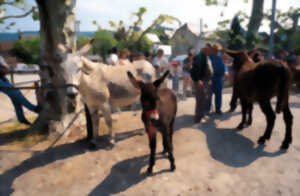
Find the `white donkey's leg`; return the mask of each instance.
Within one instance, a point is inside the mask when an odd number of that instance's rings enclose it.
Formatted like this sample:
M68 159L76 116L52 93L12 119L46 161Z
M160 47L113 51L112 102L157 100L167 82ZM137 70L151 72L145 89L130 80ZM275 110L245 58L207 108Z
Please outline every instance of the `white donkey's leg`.
M99 136L98 132L99 126L99 122L98 109L94 108L92 108L91 111L91 116L93 127L93 140L96 140Z
M106 102L102 104L101 109L102 110L105 121L109 129L110 139L110 141L113 145L115 142L115 133L113 132L112 125L111 108L110 104L107 102Z

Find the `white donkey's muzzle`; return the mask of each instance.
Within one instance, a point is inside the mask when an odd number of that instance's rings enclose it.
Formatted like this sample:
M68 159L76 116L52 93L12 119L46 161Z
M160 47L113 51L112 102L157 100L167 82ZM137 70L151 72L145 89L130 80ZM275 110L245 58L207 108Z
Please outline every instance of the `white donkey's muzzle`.
M68 86L67 89L67 96L72 99L75 99L78 94L78 89L76 87L72 86Z

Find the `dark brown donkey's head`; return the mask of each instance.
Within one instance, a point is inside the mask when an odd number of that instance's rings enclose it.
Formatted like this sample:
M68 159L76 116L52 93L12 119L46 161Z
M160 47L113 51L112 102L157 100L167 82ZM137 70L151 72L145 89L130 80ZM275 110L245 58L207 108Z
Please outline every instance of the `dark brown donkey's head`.
M143 110L146 111L157 109L157 102L159 99L159 97L157 91L159 87L163 82L168 75L170 71L166 71L163 76L158 79L152 83L145 83L141 81L136 79L131 72L127 72L129 78L131 83L133 84L133 86L141 90L141 102Z

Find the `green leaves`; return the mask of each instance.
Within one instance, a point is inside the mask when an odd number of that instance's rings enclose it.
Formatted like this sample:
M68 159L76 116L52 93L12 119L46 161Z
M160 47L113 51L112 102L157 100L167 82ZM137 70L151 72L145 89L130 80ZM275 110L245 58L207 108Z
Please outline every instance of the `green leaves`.
M39 63L38 62L38 61L40 54L40 37L35 37L30 39L20 40L15 43L12 50L12 53L24 61L24 63L33 64Z

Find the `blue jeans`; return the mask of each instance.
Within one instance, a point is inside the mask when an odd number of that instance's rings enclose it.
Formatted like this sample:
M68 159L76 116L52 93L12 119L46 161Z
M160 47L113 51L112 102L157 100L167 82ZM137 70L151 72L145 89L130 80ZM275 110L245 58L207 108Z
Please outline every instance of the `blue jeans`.
M16 114L18 121L22 123L28 123L28 122L25 117L24 114L22 106L23 106L32 111L36 112L37 108L37 107L29 102L18 89L11 90L9 89L1 88L2 87L6 87L10 88L14 86L4 77L0 77L0 93L1 92L5 93L10 99L13 104Z
M212 94L216 95L215 96L215 108L216 112L217 112L221 111L222 103L222 91L224 83L224 77L222 76L213 76L212 79L212 89L209 104L209 108L210 108L212 100Z
M174 75L172 78L172 88L177 94L179 90L179 80L180 82L179 77L178 75Z

